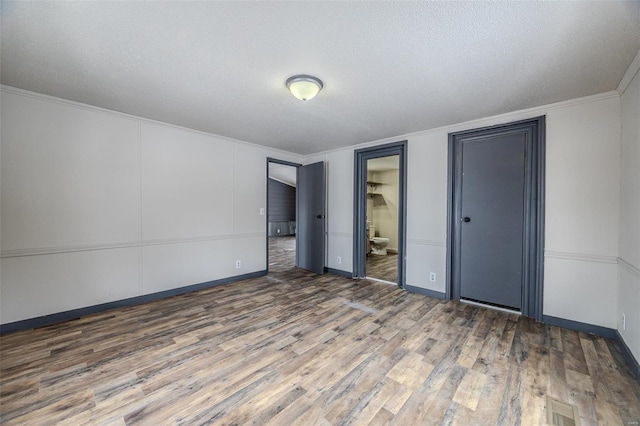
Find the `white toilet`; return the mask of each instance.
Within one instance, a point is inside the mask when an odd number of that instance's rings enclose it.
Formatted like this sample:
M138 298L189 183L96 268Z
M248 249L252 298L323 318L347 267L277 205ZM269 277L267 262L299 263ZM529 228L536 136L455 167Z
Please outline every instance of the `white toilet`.
M387 255L386 247L388 246L389 242L389 238L379 237L375 237L375 228L373 225L369 225L369 230L371 249L371 253L375 255Z

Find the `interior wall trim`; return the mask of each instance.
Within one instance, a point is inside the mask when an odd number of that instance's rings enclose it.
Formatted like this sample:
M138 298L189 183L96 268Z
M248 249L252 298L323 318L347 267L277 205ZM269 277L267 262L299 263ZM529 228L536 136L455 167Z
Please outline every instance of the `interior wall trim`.
M341 276L352 279L354 274L350 271L345 271L343 270L326 267L323 269L328 273Z
M409 285L405 285L405 289L409 292L415 293L443 300L446 298L446 293L437 291L420 287Z
M353 233L339 232L328 232L328 235L333 236L337 236L341 237L352 238L353 237Z
M640 50L639 50L631 64L625 73L618 86L616 90L621 96L625 91L628 86L640 69Z
M617 330L587 323L551 316L543 315L543 323L548 325L561 327L572 330L596 335L602 337L612 339L618 342L623 356L631 372L640 384L640 364L626 344L624 340Z
M564 252L545 250L544 255L545 257L552 258L580 261L602 263L614 264L618 263L618 258L614 256L610 256L596 255L584 253L576 253Z
M615 89L607 92L559 102L506 113L433 128L367 142L343 148L337 148L310 155L310 157L335 153L347 150L368 148L402 139L412 139L435 132L457 132L479 127L506 124L510 122L531 119L544 115L553 110L615 98L620 98L620 95Z
M633 265L627 261L622 258L617 258L619 264L625 267L636 274L636 275L640 275L640 268L637 267Z
M114 249L176 244L238 239L261 237L265 236L266 232L225 234L186 238L177 238L123 242L87 245L64 246L24 249L8 250L0 251L0 258L4 259L9 258L33 256L91 251L110 250Z
M576 331L593 334L603 337L615 339L617 330L610 328L596 325L553 316L543 315L543 323L548 325L560 327Z
M410 244L414 244L423 245L433 246L446 247L446 242L444 241L433 240L413 239L409 239L406 241Z
M266 270L254 272L186 286L163 291L105 303L42 316L18 321L4 324L0 324L0 335L3 335L23 330L51 325L60 322L71 320L117 308L132 306L154 301L187 293L251 278L261 277L267 274Z
M626 361L632 373L635 377L640 385L640 363L634 356L630 349L626 344L623 338L617 330L615 330L618 342L619 342L622 354Z

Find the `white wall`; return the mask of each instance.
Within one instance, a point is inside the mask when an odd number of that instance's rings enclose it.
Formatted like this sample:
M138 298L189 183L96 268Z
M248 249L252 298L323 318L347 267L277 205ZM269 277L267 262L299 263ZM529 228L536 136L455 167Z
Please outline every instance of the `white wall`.
M619 232L629 237L620 242L620 258L638 269L636 219L637 211L638 132L624 132L622 178L620 174L620 96L610 93L318 154L306 158L113 112L4 88L2 93L1 226L2 271L0 320L4 323L265 269L265 220L257 213L266 201L266 156L307 164L318 160L327 162L327 267L352 271L353 225L353 149L399 140L408 139L407 285L445 292L447 133L543 115L547 116L547 176L544 314L614 328L617 323L617 312L637 291L637 271L625 272L617 265ZM637 77L624 95L625 123L637 123ZM234 269L235 258L243 261L241 270ZM435 284L428 280L431 271L438 275ZM622 284L619 298L617 292L618 273Z
M368 199L368 210L367 214L371 219L374 225L376 236L384 237L389 239L388 249L398 251L398 226L399 174L398 170L392 170L390 171L380 171L371 173L371 181L380 183L383 185L377 185L375 192L382 195Z
M635 76L622 94L622 143L620 161L621 176L620 183L620 227L618 272L619 276L618 311L618 318L617 329L637 360L640 360L640 219L640 73L635 72ZM626 330L622 324L622 314L626 314ZM634 63L639 62L640 52ZM631 71L639 69L635 67Z
M0 322L6 323L262 270L266 267L265 218L258 211L266 204L266 156L301 162L301 157L261 147L100 109L4 87L1 93L2 148L1 169L1 283ZM241 260L242 268L235 269L235 259Z
M342 169L341 179L329 180L329 221L335 229L352 230L353 196L350 183L353 178L353 158L355 149L398 140L408 139L407 226L407 285L445 292L446 274L447 138L449 132L470 129L543 115L547 116L546 208L544 314L612 328L616 325L618 223L620 131L620 98L615 92L600 95L408 135L326 153L328 169ZM345 236L332 245L330 234L328 259L329 263L340 253L352 252L352 239ZM429 281L429 272L436 272L436 283Z

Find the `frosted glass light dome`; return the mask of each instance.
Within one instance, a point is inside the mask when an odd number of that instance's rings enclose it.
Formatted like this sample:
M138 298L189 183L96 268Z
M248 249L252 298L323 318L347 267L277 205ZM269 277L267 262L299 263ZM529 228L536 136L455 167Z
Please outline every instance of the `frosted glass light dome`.
M319 91L323 88L323 84L321 80L316 77L309 75L295 75L286 80L286 85L293 95L298 99L305 101L311 99L316 96Z

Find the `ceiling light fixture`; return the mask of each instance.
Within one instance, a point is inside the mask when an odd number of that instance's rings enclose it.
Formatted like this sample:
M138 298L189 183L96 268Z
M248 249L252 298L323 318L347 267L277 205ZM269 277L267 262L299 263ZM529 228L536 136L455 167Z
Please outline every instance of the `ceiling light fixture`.
M316 77L309 75L296 75L286 79L286 86L295 97L303 101L309 100L316 96L319 91L323 88L323 84L321 80Z

